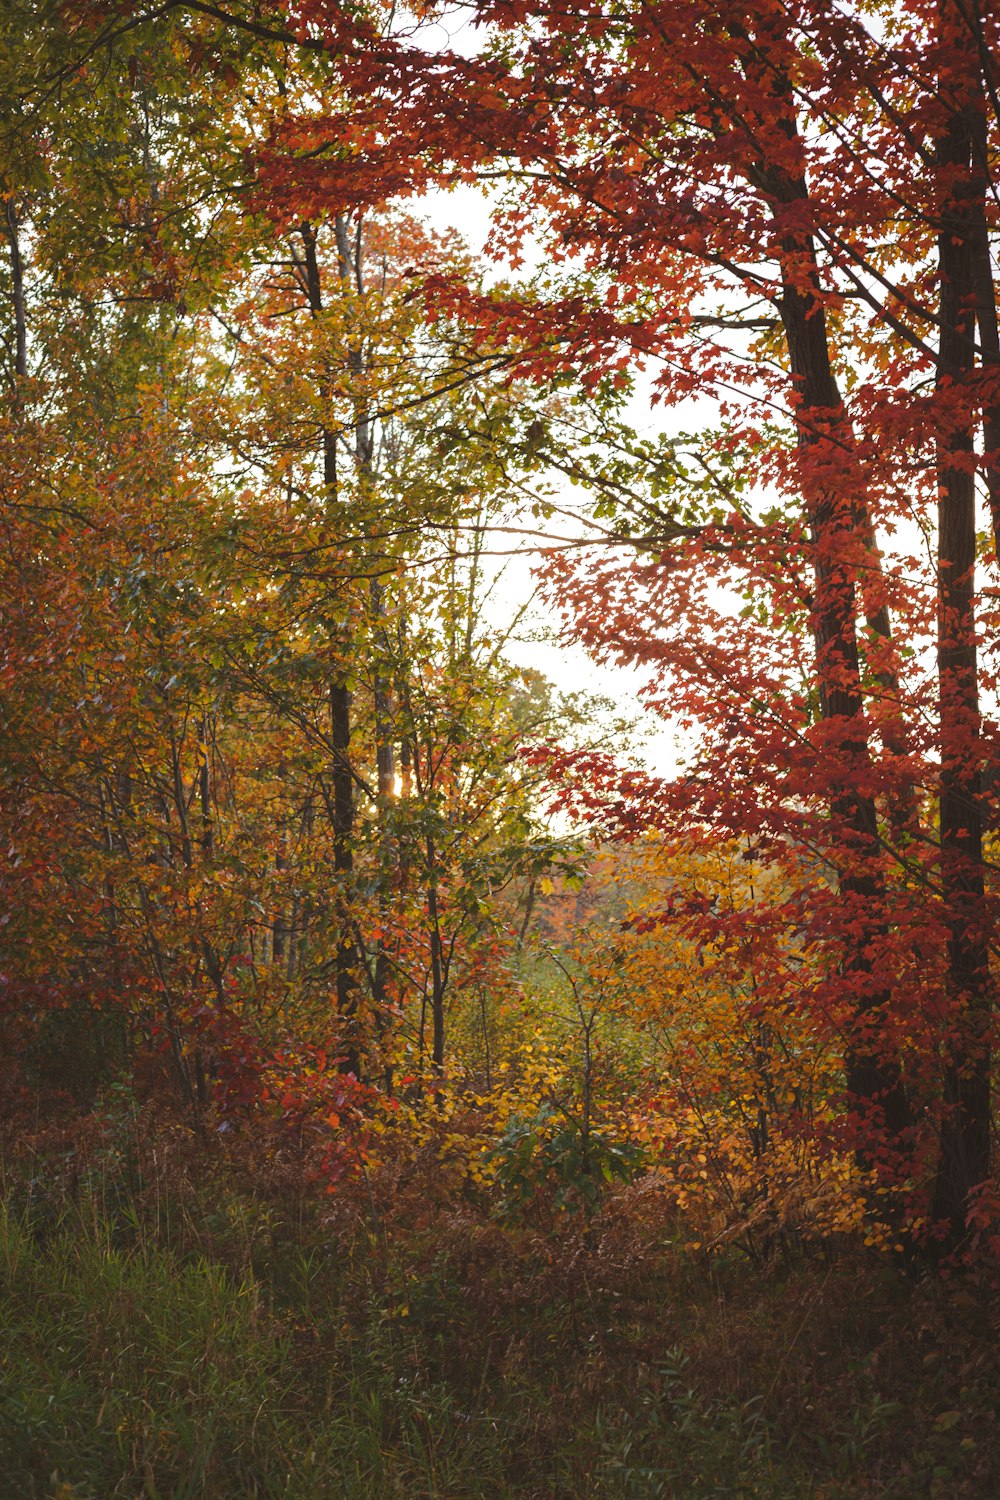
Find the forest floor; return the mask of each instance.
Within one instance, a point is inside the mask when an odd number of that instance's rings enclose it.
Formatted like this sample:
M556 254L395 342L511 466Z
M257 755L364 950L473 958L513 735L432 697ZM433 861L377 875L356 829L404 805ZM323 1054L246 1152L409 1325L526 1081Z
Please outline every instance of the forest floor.
M371 1186L326 1195L304 1181L293 1159L266 1158L249 1141L222 1146L178 1128L135 1139L107 1133L57 1133L8 1146L0 1234L0 1495L5 1500L216 1500L253 1496L362 1500L624 1500L628 1497L810 1497L977 1497L1000 1495L997 1412L1000 1370L996 1281L982 1274L910 1274L864 1247L776 1244L755 1261L735 1246L713 1256L683 1248L683 1228L648 1178L610 1191L595 1213L501 1220L487 1201L447 1201L431 1174L394 1186L391 1202Z

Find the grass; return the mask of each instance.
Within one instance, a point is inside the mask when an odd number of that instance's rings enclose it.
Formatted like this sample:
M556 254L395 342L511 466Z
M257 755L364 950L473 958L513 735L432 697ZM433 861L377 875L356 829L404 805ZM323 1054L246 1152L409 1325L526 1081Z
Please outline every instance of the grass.
M895 1269L860 1253L773 1269L687 1256L651 1218L641 1185L612 1194L600 1215L555 1232L498 1225L483 1206L431 1202L421 1190L394 1224L372 1225L361 1206L253 1183L219 1158L160 1182L122 1152L98 1156L68 1194L42 1178L10 1187L0 1225L0 1496L5 1500L233 1500L244 1496L360 1500L644 1500L649 1497L785 1500L958 1500L1000 1492L996 1415L999 1367L993 1286L971 1280L909 1282Z
M451 1392L427 1382L407 1364L396 1372L384 1359L391 1345L377 1339L368 1350L328 1329L330 1348L319 1357L293 1319L268 1310L262 1284L197 1256L184 1258L150 1244L124 1249L113 1244L105 1224L63 1222L42 1246L24 1221L7 1214L0 1221L0 1295L2 1299L0 1426L0 1494L12 1497L47 1496L75 1497L148 1496L153 1500L191 1500L204 1496L354 1497L477 1493L488 1432L467 1430Z

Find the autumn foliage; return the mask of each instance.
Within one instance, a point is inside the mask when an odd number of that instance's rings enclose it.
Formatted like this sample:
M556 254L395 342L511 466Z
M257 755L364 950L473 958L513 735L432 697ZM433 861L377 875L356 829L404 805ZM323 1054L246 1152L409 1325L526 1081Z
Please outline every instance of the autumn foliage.
M198 1140L288 1163L312 1189L379 1222L457 1203L551 1236L631 1189L696 1253L736 1246L754 1260L850 1241L898 1256L990 1262L999 1243L991 1126L997 799L997 528L1000 524L1000 343L995 305L998 22L975 5L691 4L476 3L454 48L435 44L439 6L178 4L155 10L89 0L40 23L15 3L3 27L4 325L0 705L0 1031L7 1054L2 1111L11 1140L31 1117L86 1119L118 1079ZM643 768L595 702L524 667L492 604L498 553L526 538L550 615L599 661L640 672L646 707L677 730L682 764L670 775ZM428 227L413 194L478 181L494 184L487 257Z

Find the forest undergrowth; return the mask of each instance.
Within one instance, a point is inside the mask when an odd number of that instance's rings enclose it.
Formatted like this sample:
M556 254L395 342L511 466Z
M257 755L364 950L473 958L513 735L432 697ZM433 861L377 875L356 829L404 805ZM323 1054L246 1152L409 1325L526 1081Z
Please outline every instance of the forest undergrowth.
M995 1277L989 1272L923 1275L850 1236L833 1241L779 1233L755 1255L736 1241L711 1252L691 1249L691 1229L654 1172L608 1187L597 1203L556 1208L550 1183L513 1215L496 1181L455 1189L441 1165L443 1130L431 1131L403 1171L386 1169L327 1194L311 1178L302 1146L262 1153L259 1140L142 1104L118 1087L82 1126L79 1117L7 1142L0 1254L3 1389L0 1399L0 1492L12 1500L260 1496L485 1497L823 1497L988 1496L997 1486Z

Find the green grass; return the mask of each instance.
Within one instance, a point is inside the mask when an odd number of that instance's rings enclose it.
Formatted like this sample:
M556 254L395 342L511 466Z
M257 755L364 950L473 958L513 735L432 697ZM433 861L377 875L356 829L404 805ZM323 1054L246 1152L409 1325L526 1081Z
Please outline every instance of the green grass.
M447 1373L450 1322L465 1341L471 1331L435 1280L410 1284L412 1307L389 1295L364 1329L336 1327L319 1258L297 1269L299 1289L328 1302L318 1325L302 1328L268 1310L261 1282L196 1257L183 1257L148 1243L125 1250L113 1244L109 1226L87 1217L64 1223L41 1244L23 1218L0 1216L0 1293L3 1305L0 1417L0 1492L7 1496L148 1496L152 1500L190 1500L206 1496L621 1496L673 1494L671 1475L711 1460L712 1476L684 1493L737 1495L767 1448L755 1413L700 1411L680 1378L648 1396L630 1424L621 1409L594 1408L578 1445L546 1427L551 1408L566 1409L567 1389L557 1389L558 1357L491 1384L487 1364L478 1390L462 1393ZM657 1463L642 1454L651 1441L663 1450ZM549 1330L550 1342L564 1333L555 1314ZM551 1379L547 1402L537 1376Z
M988 1288L907 1283L893 1271L862 1261L770 1273L732 1263L693 1262L673 1248L654 1249L628 1220L609 1216L558 1237L502 1227L471 1211L443 1211L392 1235L372 1236L349 1217L298 1214L255 1196L218 1171L173 1201L90 1182L79 1203L0 1213L0 1497L71 1500L233 1500L245 1496L438 1500L830 1500L976 1497L997 1492L995 1316Z
M115 1247L105 1226L66 1223L42 1246L21 1218L0 1216L0 1296L2 1303L0 1414L0 1492L5 1496L149 1496L153 1500L191 1500L204 1496L394 1496L402 1494L476 1493L477 1444L457 1443L459 1420L446 1393L390 1382L374 1361L359 1369L348 1344L342 1360L304 1361L296 1356L295 1327L266 1310L260 1284L200 1258L182 1258L148 1244L128 1250Z

